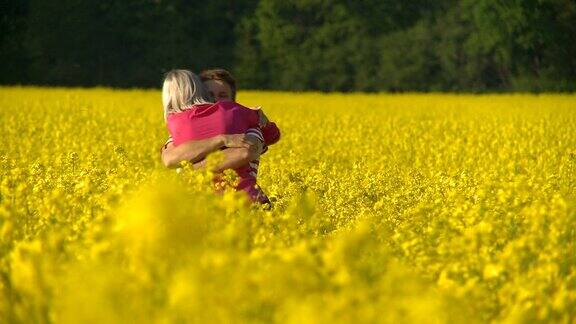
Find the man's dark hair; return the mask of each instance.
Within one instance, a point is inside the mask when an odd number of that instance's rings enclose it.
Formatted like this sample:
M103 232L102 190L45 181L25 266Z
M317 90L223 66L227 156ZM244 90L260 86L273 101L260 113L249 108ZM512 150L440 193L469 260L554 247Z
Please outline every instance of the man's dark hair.
M236 80L232 77L231 73L224 69L216 68L218 69L211 69L205 70L200 73L200 77L203 82L210 80L221 81L226 83L230 86L232 93L232 100L235 101L236 99Z

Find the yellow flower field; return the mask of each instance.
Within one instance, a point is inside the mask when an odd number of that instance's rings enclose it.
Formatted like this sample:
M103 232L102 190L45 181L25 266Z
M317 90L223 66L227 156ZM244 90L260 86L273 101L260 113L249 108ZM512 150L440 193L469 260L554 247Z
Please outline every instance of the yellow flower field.
M3 87L0 93L0 323L155 323L286 322L290 323L365 322L404 323L503 322L575 322L576 314L576 95L323 94L313 93L241 92L238 101L247 105L261 105L282 130L282 139L262 156L258 182L275 203L272 211L246 207L242 198L230 191L219 197L212 193L210 174L184 166L180 173L162 167L159 150L166 138L159 90L60 89Z

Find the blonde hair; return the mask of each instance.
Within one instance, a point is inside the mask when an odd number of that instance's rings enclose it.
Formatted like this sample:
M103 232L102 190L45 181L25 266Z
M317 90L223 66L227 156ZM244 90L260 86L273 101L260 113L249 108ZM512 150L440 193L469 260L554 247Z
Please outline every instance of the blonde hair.
M172 113L181 112L191 107L192 105L209 103L208 96L208 92L201 80L197 75L188 70L177 69L166 72L162 90L162 99L164 111L164 118L167 119L168 114Z

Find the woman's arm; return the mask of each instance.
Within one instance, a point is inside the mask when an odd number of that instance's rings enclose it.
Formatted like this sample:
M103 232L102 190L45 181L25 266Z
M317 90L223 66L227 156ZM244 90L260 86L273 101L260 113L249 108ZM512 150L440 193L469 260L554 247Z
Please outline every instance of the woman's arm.
M278 142L280 138L280 130L274 122L270 121L264 112L261 107L257 107L253 110L257 110L259 119L259 125L264 139L264 143L265 147L272 145Z
M189 161L193 163L200 161L209 154L223 147L235 148L248 150L256 144L245 134L234 134L232 135L220 135L203 140L189 141L176 146L172 142L168 142L162 149L161 156L163 164L167 167L172 168L177 167L181 161Z

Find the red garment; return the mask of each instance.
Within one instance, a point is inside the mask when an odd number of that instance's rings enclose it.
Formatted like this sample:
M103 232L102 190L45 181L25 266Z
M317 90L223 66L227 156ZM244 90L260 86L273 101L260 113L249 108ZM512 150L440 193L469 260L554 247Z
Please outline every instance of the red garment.
M274 122L268 122L265 126L261 128L262 134L264 138L264 144L268 146L274 144L278 142L280 138L280 132L277 126Z
M257 111L248 108L234 102L224 101L220 101L213 104L206 104L194 105L193 107L182 112L169 114L167 118L167 126L173 140L175 146L190 140L201 140L223 134L258 133L253 131L249 132L250 129L258 129L259 125L259 116ZM235 169L241 180L235 189L247 191L252 200L264 203L269 201L265 195L258 187L256 183L257 171L259 161L251 161L248 165ZM262 132L264 136L264 143L267 144L266 138L272 144L278 141L280 134L278 129L274 123L269 123Z

